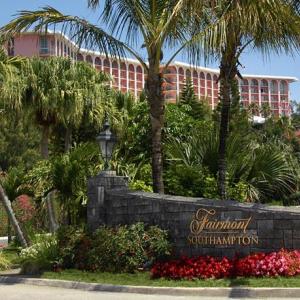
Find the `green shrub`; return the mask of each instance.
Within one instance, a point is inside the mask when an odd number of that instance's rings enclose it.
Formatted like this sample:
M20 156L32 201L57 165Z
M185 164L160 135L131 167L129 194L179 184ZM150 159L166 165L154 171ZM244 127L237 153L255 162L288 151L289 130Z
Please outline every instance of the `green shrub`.
M300 192L296 192L292 194L285 197L283 201L284 205L288 206L299 205L300 203Z
M201 169L193 166L187 166L180 164L172 164L166 172L165 179L166 188L168 193L171 194L192 197L199 197L203 196L204 182L204 175Z
M89 236L85 233L83 229L78 227L72 226L61 226L57 232L58 250L59 260L58 262L61 267L66 268L72 268L74 267L80 269L84 269L87 263L87 252L89 251L91 244Z
M88 254L89 256L89 268L96 270L114 272L132 272L146 265L150 264L155 260L162 256L169 255L170 245L167 239L167 233L157 227L150 227L146 230L143 223L137 223L129 226L120 226L116 228L100 227L95 233L92 238L92 247Z
M74 268L98 271L119 272L132 272L145 265L149 265L154 261L161 257L169 254L170 246L168 241L166 232L155 226L149 227L147 230L142 222L128 226L121 226L113 228L103 226L90 236L81 229L68 226L60 229L57 234L58 244L58 248L60 266L64 268Z
M4 254L1 251L0 253L0 271L3 271L9 269L11 267L11 263L8 258L6 258Z
M58 253L57 240L55 236L51 235L44 235L40 236L40 240L31 246L27 248L21 250L20 254L20 258L22 273L27 274L36 274L41 272L45 270L51 270L53 266L56 262L58 258Z
M129 183L129 187L131 190L135 190L147 192L153 192L153 188L145 183L143 180L134 180Z

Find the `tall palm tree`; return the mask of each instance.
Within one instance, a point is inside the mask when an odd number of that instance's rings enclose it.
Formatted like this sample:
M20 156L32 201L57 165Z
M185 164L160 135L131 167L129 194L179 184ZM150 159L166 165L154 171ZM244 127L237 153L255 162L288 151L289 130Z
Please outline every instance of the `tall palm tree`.
M1 43L0 48L0 90L3 98L8 97L8 98L13 96L18 97L20 90L17 88L20 86L16 84L22 82L22 79L18 75L18 69L17 69L24 60L21 58L9 58L6 54L4 49ZM3 205L9 219L10 225L11 223L18 237L20 242L23 247L27 247L28 245L23 232L15 215L11 205L11 202L1 184L0 185L0 201ZM13 81L16 85L14 89L15 93L7 93L11 89L8 87L13 87L12 83Z
M15 90L4 85L7 91L6 105L23 112L32 117L35 124L41 127L41 141L40 145L42 159L49 159L49 140L51 127L59 123L63 124L68 134L66 140L66 144L70 145L70 134L73 127L79 126L86 108L89 106L89 113L96 111L102 113L100 102L102 100L102 92L103 82L106 77L89 66L85 63L73 63L69 59L55 58L44 60L34 58L22 64L20 77L23 78L20 90L18 88L18 97L12 97L13 93L9 92ZM57 227L55 220L52 197L52 191L48 191L46 198L46 202L49 219L50 230L54 232Z
M101 0L87 0L88 6L92 9L99 9L103 6L100 19L107 27L109 33L97 26L81 18L64 15L50 6L37 11L22 11L19 16L1 29L6 33L14 34L28 29L34 24L34 30L42 30L52 25L61 23L63 28L79 46L83 45L87 48L97 49L105 53L109 53L115 56L122 56L126 51L138 60L144 68L146 75L145 87L150 108L152 135L152 167L153 187L155 192L164 193L162 157L162 128L164 124L164 106L165 102L162 92L163 75L165 70L176 56L183 50L187 50L192 61L199 59L199 53L201 52L204 40L209 43L214 43L214 39L204 39L210 32L225 32L225 22L213 21L207 27L203 28L204 23L202 19L207 19L208 12L205 8L213 1L175 0L113 0L107 0L100 6ZM164 49L168 49L171 53L169 60L162 64ZM140 40L140 47L146 51L147 59L144 59L142 51L136 51Z
M91 113L99 110L99 102L103 102L102 89L105 76L89 66L85 63L78 63L74 64L68 59L56 58L52 58L45 60L34 58L28 62L24 68L22 75L27 79L24 88L22 97L16 105L31 115L36 124L41 127L42 131L41 138L41 154L44 159L48 159L49 155L49 139L51 127L59 123L63 124L68 134L66 140L66 144L70 143L70 136L72 127L78 127L81 121L85 110L87 106ZM9 104L14 105L13 101Z
M221 115L218 166L218 186L220 197L226 200L226 190L225 186L226 170L226 143L228 135L228 129L234 82L237 78L241 76L238 69L240 56L247 47L252 47L261 51L266 55L272 51L279 53L282 51L289 52L295 49L299 49L300 43L300 26L299 11L297 5L297 1L283 0L225 0L220 1L217 9L212 10L211 18L220 18L226 11L226 32L219 36L215 36L218 45L221 45L216 49L212 49L218 56L220 60L220 74L219 78L220 84Z

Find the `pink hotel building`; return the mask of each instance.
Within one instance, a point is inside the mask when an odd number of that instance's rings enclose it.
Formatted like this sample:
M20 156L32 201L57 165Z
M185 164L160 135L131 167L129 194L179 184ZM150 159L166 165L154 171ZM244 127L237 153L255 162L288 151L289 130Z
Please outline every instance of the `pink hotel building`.
M83 49L78 50L77 46L65 36L58 32L50 32L46 35L42 35L38 33L26 32L14 37L8 45L8 54L12 56L17 55L30 57L34 56L45 57L54 56L69 57L75 60L88 62L97 69L109 73L114 79L111 84L114 88L118 89L123 92L132 92L136 97L143 90L145 78L144 70L137 60L128 58L121 61L111 59L100 53ZM241 104L244 108L255 102L259 107L268 104L274 116L289 116L291 112L290 101L289 84L298 80L294 77L259 75L249 75L243 74L243 80L238 79L241 98ZM199 99L205 97L210 104L211 108L215 108L218 102L218 96L219 86L217 81L219 70L201 67L193 68L188 64L179 62L175 62L168 67L164 74L166 80L166 84L164 90L165 99L169 102L175 102L181 91L187 77L192 80L195 92Z

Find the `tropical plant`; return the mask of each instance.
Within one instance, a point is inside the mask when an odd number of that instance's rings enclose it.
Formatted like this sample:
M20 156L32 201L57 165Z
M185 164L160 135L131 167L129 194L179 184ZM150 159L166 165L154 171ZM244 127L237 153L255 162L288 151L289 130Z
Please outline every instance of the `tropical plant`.
M49 193L55 191L55 197L58 202L60 215L60 222L68 224L79 224L81 219L85 219L86 215L85 211L87 200L87 181L88 177L96 175L101 169L99 151L96 144L86 143L73 148L71 151L56 156L47 161L41 161L37 163L33 169L29 171L25 178L23 185L33 194L37 202L44 202Z
M51 270L53 266L56 262L58 258L58 253L57 240L54 235L44 235L37 239L36 243L25 249L22 249L20 253L21 272L24 274L37 274L43 271L47 270Z
M139 61L147 74L145 88L150 108L152 145L152 167L153 187L155 192L164 193L163 181L162 130L164 123L164 106L165 102L162 91L162 87L164 80L163 75L165 70L176 56L183 50L187 51L193 61L197 60L202 49L203 41L208 45L216 40L208 37L212 32L223 32L226 24L215 19L208 27L203 27L204 21L210 14L206 8L208 4L204 1L179 0L175 1L171 0L165 1L158 0L144 1L133 1L122 0L114 1L108 0L103 2L103 11L100 19L109 29L109 34L99 27L90 23L86 20L76 17L66 16L53 8L47 7L37 11L22 11L18 17L1 29L6 34L14 34L28 29L35 23L34 30L38 31L59 23L63 25L64 32L69 32L72 39L77 43L79 47L83 45L87 48L97 49L105 53L110 53L114 56L119 56L127 51ZM138 38L140 38L140 44L147 52L148 64L141 54L136 51ZM87 0L88 5L93 9L101 8L99 0ZM161 63L164 57L163 53L165 49L173 50L168 61L163 64Z
M193 118L202 120L206 120L210 119L211 115L211 110L205 98L201 98L200 101L197 99L192 82L190 78L189 77L186 81L180 96L179 101L179 106L188 105L190 108L189 113Z
M31 168L34 163L40 158L39 151L39 142L38 131L28 118L22 114L15 112L13 112L4 105L1 105L1 100L2 96L0 96L0 106L3 107L2 113L0 107L0 115L1 120L0 127L0 170L6 171L10 168L18 167L18 168L22 167L27 170Z
M229 196L242 201L247 201L266 202L275 199L279 200L296 191L299 180L299 166L293 154L291 147L279 141L275 140L266 142L262 136L249 133L247 134L235 131L229 135L226 156L227 163L226 184ZM197 178L200 183L197 188L191 187L192 192L200 191L196 196L215 196L217 187L214 183L218 173L218 165L216 159L218 152L219 139L216 130L200 132L192 132L188 141L184 142L172 137L166 145L168 157L174 165L172 168L179 168L189 170L195 169L201 176L192 176L191 182ZM180 176L173 173L173 182ZM206 181L211 177L213 181ZM180 175L184 172L180 170ZM214 188L209 191L210 187Z
M220 197L226 199L226 157L228 130L230 115L230 109L232 101L232 88L237 76L242 77L238 69L240 56L247 46L251 46L265 53L275 50L278 53L282 51L289 52L296 48L299 48L299 8L295 1L277 0L261 0L237 1L225 0L219 1L217 6L213 3L213 9L210 17L213 19L220 19L226 12L226 17L221 20L226 26L224 31L220 31L211 37L215 40L216 47L208 50L218 55L220 62L220 74L219 78L220 86L221 113L220 128L220 139L218 153L218 185Z
M61 122L66 129L66 136L65 141L67 151L70 146L70 137L72 127L79 126L87 106L91 109L87 111L92 115L93 112L101 110L98 103L102 98L101 89L105 80L105 76L84 63L79 63L73 64L69 59L57 58L51 58L44 60L33 58L22 69L22 75L27 79L21 99L17 99L7 105L15 105L24 111L31 115L36 124L42 128L41 145L41 154L44 159L48 159L49 155L49 139L51 127Z

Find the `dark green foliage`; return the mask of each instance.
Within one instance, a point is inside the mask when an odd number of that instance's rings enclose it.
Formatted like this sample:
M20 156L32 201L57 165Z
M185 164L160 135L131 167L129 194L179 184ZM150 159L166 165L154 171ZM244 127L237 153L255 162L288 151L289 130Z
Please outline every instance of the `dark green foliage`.
M4 110L1 113L1 103L0 105L0 120L1 118L0 127L0 170L6 171L12 167L23 167L27 169L31 168L34 163L40 158L39 151L39 139L40 139L38 130L33 126L30 120L23 116Z
M227 158L227 170L226 183L228 191L228 197L241 201L254 201L267 202L275 199L280 200L285 196L295 192L299 178L297 171L299 167L299 164L293 155L292 148L280 141L276 140L270 140L266 141L260 134L249 133L242 135L238 128L228 137ZM205 131L191 131L189 135L189 139L185 142L175 138L170 138L166 146L170 166L168 170L171 179L166 180L167 186L170 192L185 195L195 195L207 197L215 197L214 189L217 176L217 167L216 162L218 142L218 136L213 129ZM184 179L189 177L189 181Z
M59 230L57 235L58 241L60 262L62 266L67 268L72 267L89 270L97 271L120 272L133 272L147 264L149 264L161 257L169 254L170 249L170 245L167 239L167 233L155 226L145 228L144 223L138 223L128 226L120 226L115 228L105 227L101 227L94 233L90 236L75 228L69 227L64 227Z
M205 176L200 168L196 166L186 166L178 164L171 164L167 170L165 176L165 182L168 194L188 196L191 197L201 197L204 195L205 185Z
M300 204L300 192L298 191L285 197L283 201L284 205L294 205L299 206Z
M209 106L205 98L198 100L194 90L193 83L192 85L191 79L187 79L184 86L179 99L179 106L187 106L186 108L190 116L196 119L203 120L207 120L211 118L211 111Z
M87 244L90 246L90 242L83 242L85 241L89 241L89 239L82 228L77 227L73 226L61 226L56 233L57 237L59 264L64 268L70 268L75 267L80 269L86 265L87 261L83 259L78 257L81 253L82 248ZM89 251L86 248L85 251Z

